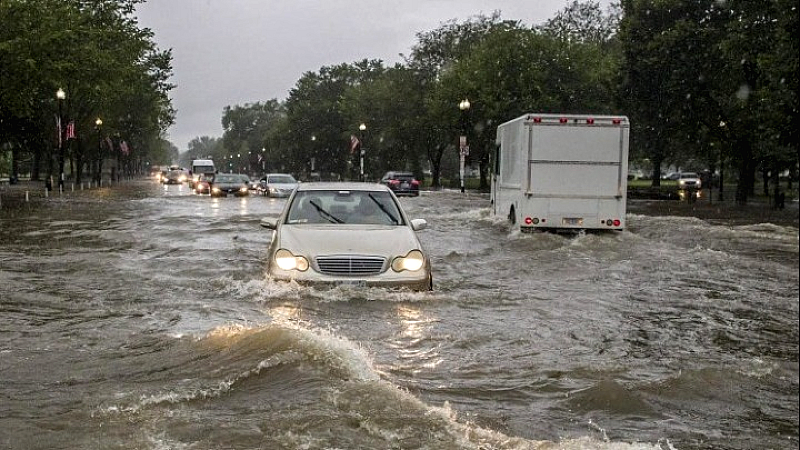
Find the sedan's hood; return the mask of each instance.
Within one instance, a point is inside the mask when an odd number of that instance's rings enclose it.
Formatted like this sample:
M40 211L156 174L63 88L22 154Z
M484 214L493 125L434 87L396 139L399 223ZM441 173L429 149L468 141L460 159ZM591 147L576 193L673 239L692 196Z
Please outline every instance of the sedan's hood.
M420 245L414 232L407 226L357 225L346 226L338 225L304 225L285 225L281 227L279 247L289 250L296 254L301 254L312 258L321 255L347 254L372 255L390 257L402 255L413 249L419 249Z

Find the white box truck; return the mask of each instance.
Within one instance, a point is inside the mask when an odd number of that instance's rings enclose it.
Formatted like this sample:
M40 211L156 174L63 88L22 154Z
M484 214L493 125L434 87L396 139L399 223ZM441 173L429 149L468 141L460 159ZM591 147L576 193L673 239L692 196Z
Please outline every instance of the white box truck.
M506 217L523 232L537 229L566 230L621 230L625 228L626 210L629 132L630 125L627 116L564 115L531 113L498 125L491 188L491 202L493 214Z
M200 175L204 175L211 176L216 172L216 169L213 160L209 159L196 159L192 161L191 166L192 178L190 182L190 187L194 188L195 183L199 180Z

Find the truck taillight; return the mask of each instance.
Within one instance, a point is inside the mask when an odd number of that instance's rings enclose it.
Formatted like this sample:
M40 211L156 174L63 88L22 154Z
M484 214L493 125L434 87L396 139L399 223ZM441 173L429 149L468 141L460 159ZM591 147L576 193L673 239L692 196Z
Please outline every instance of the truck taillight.
M563 123L567 123L568 121L568 119L563 117L559 119L559 122L563 124Z
M611 226L618 227L621 225L621 220L619 219L607 219L605 222L607 226Z
M586 123L592 125L590 124L594 124L594 119L592 118L588 118L587 120L586 118Z
M612 123L615 125L620 125L621 123L621 119L616 118L612 120Z

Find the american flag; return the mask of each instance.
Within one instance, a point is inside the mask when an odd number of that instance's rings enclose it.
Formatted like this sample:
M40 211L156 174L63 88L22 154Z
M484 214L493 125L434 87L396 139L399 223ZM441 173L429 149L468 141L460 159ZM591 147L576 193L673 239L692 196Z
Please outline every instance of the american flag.
M356 149L360 147L360 141L355 135L351 135L350 146L350 153L352 154L354 153Z
M67 126L66 129L66 134L65 139L67 140L76 138L75 128L75 124L74 121L70 121Z

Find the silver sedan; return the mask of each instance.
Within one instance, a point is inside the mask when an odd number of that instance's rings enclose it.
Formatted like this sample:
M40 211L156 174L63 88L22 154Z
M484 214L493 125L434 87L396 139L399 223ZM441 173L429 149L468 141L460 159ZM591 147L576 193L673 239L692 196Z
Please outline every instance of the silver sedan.
M281 215L276 219L262 219L262 226L274 230L268 254L268 273L273 279L316 283L361 286L403 287L419 291L432 289L432 278L430 261L415 233L426 228L428 223L423 219L409 220L395 196L388 187L379 184L322 182L300 184L288 199Z

